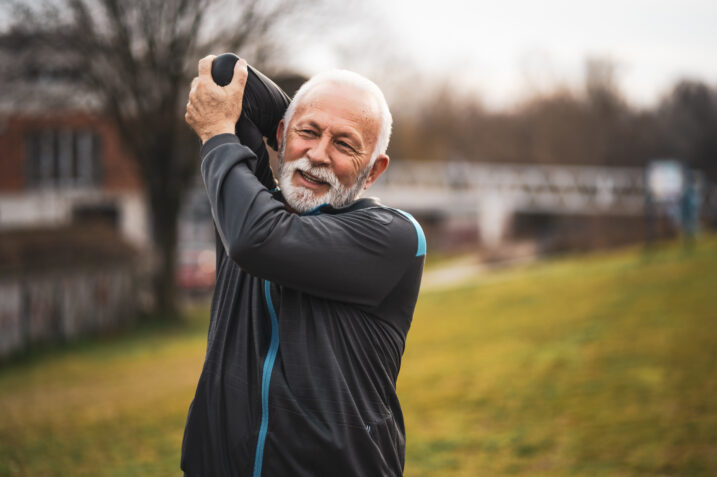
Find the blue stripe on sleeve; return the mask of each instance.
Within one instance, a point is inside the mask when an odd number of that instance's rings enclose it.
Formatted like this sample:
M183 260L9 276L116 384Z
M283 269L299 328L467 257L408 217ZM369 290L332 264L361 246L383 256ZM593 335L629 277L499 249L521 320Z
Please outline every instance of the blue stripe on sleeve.
M399 209L394 209L398 212L405 216L412 223L415 228L417 234L418 242L416 257L422 256L426 254L426 242L425 235L422 228L416 219L410 214L406 212Z

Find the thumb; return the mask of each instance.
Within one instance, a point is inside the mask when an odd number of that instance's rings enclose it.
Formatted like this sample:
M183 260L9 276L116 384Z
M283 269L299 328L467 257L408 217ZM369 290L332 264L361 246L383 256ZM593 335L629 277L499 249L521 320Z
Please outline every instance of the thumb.
M227 88L231 89L233 93L238 92L243 93L246 83L248 75L248 71L247 64L246 60L239 58L234 67L234 70L231 82L227 86Z

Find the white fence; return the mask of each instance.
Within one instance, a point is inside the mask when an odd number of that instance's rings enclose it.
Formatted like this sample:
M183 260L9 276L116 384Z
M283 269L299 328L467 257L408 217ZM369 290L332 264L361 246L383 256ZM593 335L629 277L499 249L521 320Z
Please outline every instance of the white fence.
M9 356L39 343L71 340L80 336L110 330L135 319L137 305L135 283L135 275L129 267L115 266L103 269L79 269L66 271L44 272L26 276L0 276L0 357Z

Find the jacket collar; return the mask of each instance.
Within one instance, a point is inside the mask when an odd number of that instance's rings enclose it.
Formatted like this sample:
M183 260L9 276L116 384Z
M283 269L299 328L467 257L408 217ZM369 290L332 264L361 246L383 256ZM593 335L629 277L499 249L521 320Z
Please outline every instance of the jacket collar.
M340 214L373 207L383 207L378 198L374 197L363 197L365 198L360 198L348 205L340 208L335 208L329 204L323 204L315 208L300 215L305 216L312 215L316 215L324 213L333 215ZM285 203L286 201L278 188L271 191L276 199L278 199Z
M340 208L335 208L328 204L323 205L319 209L321 213L335 214L339 214L374 207L383 207L378 198L372 197L366 197L364 198L360 198L348 205Z

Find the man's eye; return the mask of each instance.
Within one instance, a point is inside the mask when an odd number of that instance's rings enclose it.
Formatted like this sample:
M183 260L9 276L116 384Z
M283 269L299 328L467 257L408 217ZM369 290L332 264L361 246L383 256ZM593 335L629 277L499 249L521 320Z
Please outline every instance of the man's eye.
M355 150L352 146L347 143L343 141L337 141L337 145L342 149L348 152L355 152Z
M298 132L301 134L307 136L314 137L317 135L315 131L308 129L303 129Z

